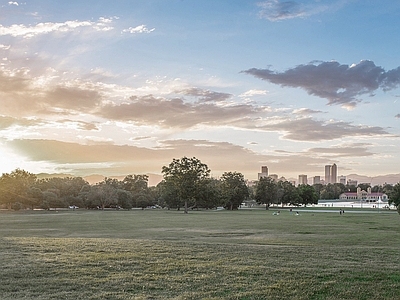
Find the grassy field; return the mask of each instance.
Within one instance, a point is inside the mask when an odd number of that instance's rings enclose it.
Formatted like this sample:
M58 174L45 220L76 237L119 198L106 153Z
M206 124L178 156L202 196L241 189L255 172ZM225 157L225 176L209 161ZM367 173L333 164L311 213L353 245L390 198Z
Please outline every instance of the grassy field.
M219 211L193 211L188 214L176 211L147 210L123 211L49 211L0 212L0 299L252 299L400 299L400 216L396 213L353 213L349 211L342 215L337 212L300 212L300 217L283 210L279 216L272 215L272 211L259 210Z

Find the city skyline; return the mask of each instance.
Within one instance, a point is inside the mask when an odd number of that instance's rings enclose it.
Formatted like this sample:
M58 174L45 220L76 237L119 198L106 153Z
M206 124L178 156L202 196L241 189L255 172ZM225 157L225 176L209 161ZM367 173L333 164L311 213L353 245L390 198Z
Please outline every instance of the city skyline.
M339 175L358 174L373 177L389 174L399 174L400 122L400 61L398 57L400 41L392 35L400 26L400 3L395 1L327 0L285 1L280 0L234 1L157 0L139 1L39 1L0 1L0 158L0 174L20 168L32 173L63 173L82 177L94 174L110 177L131 174L161 174L161 169L175 158L197 157L211 169L213 177L228 171L240 171L248 180L256 180L260 166L267 166L272 173L295 179L302 173L309 177L323 176L324 165L340 165Z

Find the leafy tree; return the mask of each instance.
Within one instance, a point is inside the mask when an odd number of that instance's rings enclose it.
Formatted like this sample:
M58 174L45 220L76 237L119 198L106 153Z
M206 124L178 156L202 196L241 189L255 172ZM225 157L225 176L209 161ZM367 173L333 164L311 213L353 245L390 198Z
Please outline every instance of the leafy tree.
M359 186L357 187L361 188L361 190L367 191L368 188L372 186L368 183L361 183L357 185Z
M278 203L282 203L282 205L286 205L288 204L295 205L299 205L301 202L301 198L295 186L290 182L285 180L286 181L279 181L278 184Z
M269 209L270 204L276 202L278 193L278 188L277 184L272 178L268 177L262 177L257 183L255 193L255 200L259 203L266 204L266 209Z
M249 195L249 191L244 178L243 174L236 172L224 172L221 177L221 188L222 196L224 207L230 210L237 209L241 204Z
M138 193L140 193L147 190L148 186L148 176L146 175L128 175L123 179L122 184L122 188L125 190L132 192L133 194Z
M20 169L16 169L10 173L4 173L0 178L0 204L6 204L10 209L13 202L19 202L30 207L32 203L28 193L29 189L32 187L36 180L36 175L30 173L26 171Z
M180 206L184 205L186 214L188 211L188 204L194 205L199 197L199 188L201 185L202 181L209 178L210 171L207 165L203 163L195 157L191 158L184 157L180 159L175 159L167 166L162 166L162 171L164 179L169 190L174 190L177 194L178 205Z
M112 205L116 205L118 200L117 188L112 184L108 184L107 179L91 187L90 191L87 196L87 207L94 207L98 206L99 208L104 209L104 208Z
M219 205L223 204L222 203L221 194L221 187L220 189L221 184L220 180L214 179L215 178L211 178L201 181L199 189L199 193L198 197L196 201L196 206L199 207L208 209L215 208Z
M297 190L301 200L300 204L306 205L309 204L317 204L318 202L318 196L315 190L312 186L303 184L304 185L299 185L297 188Z
M67 177L63 178L57 177L51 178L46 178L39 180L35 183L35 187L40 189L42 192L49 191L57 194L57 196L64 205L70 205L83 206L83 202L80 196L80 192L84 186L89 186L89 183L80 177Z
M398 208L397 209L397 210L400 215L400 182L395 185L394 185L392 190L390 191L389 196L389 204L392 205L393 205Z
M318 197L318 199L322 199L320 198L321 196L321 191L323 190L324 186L324 185L320 183L315 183L317 184L313 184L313 187Z
M162 180L157 186L159 196L158 197L158 204L163 207L167 207L168 209L175 208L180 209L181 205L180 198L179 200L177 188L172 181L168 181Z
M341 183L333 183L335 184L328 183L321 192L320 199L339 199L340 194L341 194L347 191L347 189L345 185Z
M133 202L132 195L130 192L123 189L117 189L117 202L120 207L124 209L131 209L133 206Z

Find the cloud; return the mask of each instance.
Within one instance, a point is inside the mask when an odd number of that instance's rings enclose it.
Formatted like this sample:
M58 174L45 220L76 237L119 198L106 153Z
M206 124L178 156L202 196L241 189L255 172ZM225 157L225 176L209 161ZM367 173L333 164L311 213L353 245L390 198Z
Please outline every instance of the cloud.
M11 5L19 6L19 3L14 1L9 1L8 4Z
M64 82L58 77L53 78L41 77L30 77L27 69L23 69L8 71L4 69L0 71L0 93L1 99L0 114L18 117L37 114L52 114L69 111L71 112L82 111L89 112L100 104L102 100L102 95L99 87L93 84L76 81L68 82Z
M329 62L312 63L305 65L301 65L283 72L275 72L269 69L261 69L253 68L243 72L272 83L280 85L304 89L308 94L327 99L329 105L355 106L360 101L358 97L365 94L373 96L373 92L379 89L386 91L396 88L400 85L400 67L387 71L368 60L364 60L359 63L350 66L333 61Z
M129 33L133 34L138 33L150 33L154 31L155 29L156 28L148 29L145 24L144 26L143 24L135 27L130 27L127 29L123 29L122 32L125 33Z
M288 19L299 18L303 18L322 13L328 11L334 11L340 8L346 4L346 0L336 1L327 0L303 1L295 1L273 0L262 1L256 4L261 9L259 13L260 17L267 19L270 21L279 21Z
M298 141L317 141L332 140L347 137L372 137L376 136L389 135L389 133L381 127L375 126L356 126L348 122L338 121L331 121L329 122L319 121L309 118L304 118L300 119L279 121L274 124L264 125L260 128L267 131L279 131L283 133L283 138Z
M26 26L22 24L14 24L7 27L0 24L0 36L10 36L17 37L30 38L34 37L38 35L48 34L54 32L60 33L71 32L76 30L80 28L90 28L96 31L108 31L113 29L113 27L109 25L112 19L109 19L101 17L97 22L89 21L76 21L78 20L55 23L51 22L39 23L33 26Z
M293 114L302 115L306 115L322 113L322 111L318 110L314 110L306 108L299 108L301 109L297 109L293 110Z
M232 94L216 92L197 88L191 88L183 90L179 91L176 91L176 93L185 95L190 96L198 97L200 101L205 102L218 102L225 101L232 97Z
M256 96L265 95L269 92L265 90L257 90L253 89L248 91L247 91L239 95L239 97L243 98Z
M219 106L214 103L194 103L184 102L181 98L167 99L149 95L141 97L135 96L130 97L129 102L118 104L108 104L101 108L98 113L101 117L122 121L131 121L138 124L145 125L151 124L166 127L189 128L199 124L210 125L216 125L231 124L243 118L257 113L257 109L252 106L244 104L225 106Z
M0 130L8 129L9 128L13 126L17 126L26 127L38 125L43 123L43 121L41 120L34 119L22 118L20 119L7 116L0 116Z
M329 158L352 157L364 157L376 155L369 151L367 147L372 145L370 144L354 143L356 144L344 145L340 145L328 148L310 148L307 152L312 155L317 155L321 157Z
M299 17L306 16L306 12L303 9L300 4L294 1L290 1L268 0L257 4L261 8L260 15L263 18L265 18L271 21L274 21Z
M212 172L212 176L218 176L227 171L236 171L241 172L249 179L256 179L260 165L268 164L271 172L285 174L295 172L303 172L306 165L309 170L321 171L326 159L319 158L306 153L286 153L282 155L261 155L243 147L226 142L213 142L205 140L168 140L160 141L159 147L153 149L134 146L91 143L87 145L50 140L20 140L6 142L15 152L21 154L29 160L49 164L54 164L54 171L70 172L81 176L95 173L99 174L120 175L148 173L148 172L161 173L162 166L167 165L175 158L179 158L184 156L191 157L195 156L208 165ZM226 161L229 161L229 167L227 167Z
M400 118L400 114L396 114L398 115L395 115L395 118Z

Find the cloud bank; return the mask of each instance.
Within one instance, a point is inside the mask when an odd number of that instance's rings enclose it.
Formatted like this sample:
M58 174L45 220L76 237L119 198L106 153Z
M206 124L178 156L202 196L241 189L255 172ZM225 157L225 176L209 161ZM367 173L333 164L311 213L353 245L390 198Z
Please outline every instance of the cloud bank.
M312 63L295 67L284 72L276 72L269 69L262 69L252 68L243 72L254 76L261 79L284 87L288 86L291 87L304 89L308 94L327 99L329 105L340 105L348 107L353 107L360 101L359 97L368 93L371 97L375 91L379 89L386 91L396 88L400 85L400 67L386 71L380 66L376 66L374 62L368 60L364 60L359 63L351 65L341 64L335 61L328 62Z

